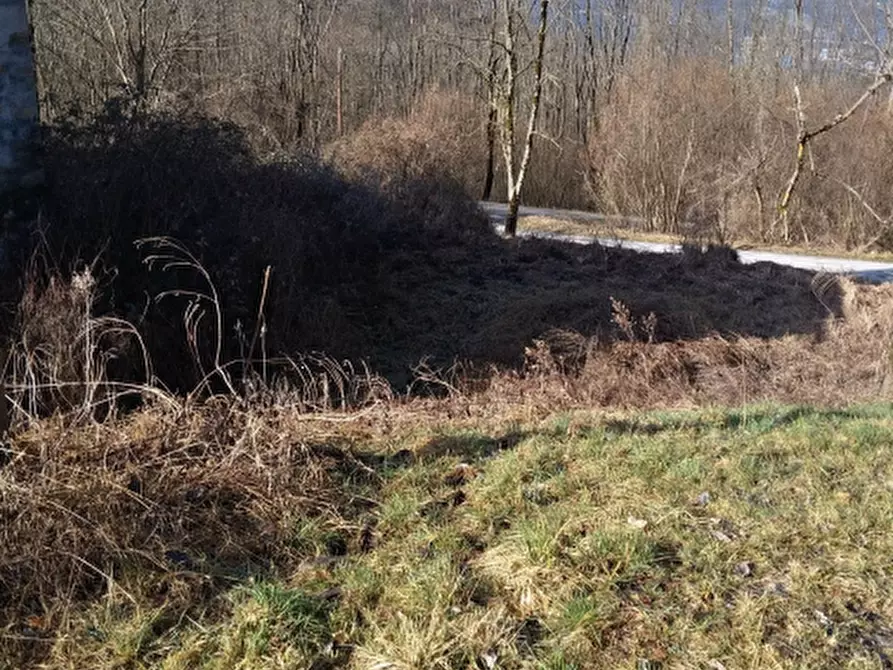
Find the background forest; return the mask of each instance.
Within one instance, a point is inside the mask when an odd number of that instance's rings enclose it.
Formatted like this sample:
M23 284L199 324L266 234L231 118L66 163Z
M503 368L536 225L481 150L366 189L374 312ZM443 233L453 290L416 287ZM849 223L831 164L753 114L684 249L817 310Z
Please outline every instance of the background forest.
M550 4L544 83L534 160L524 188L524 202L545 206L585 208L643 218L646 231L680 234L692 223L721 240L859 249L893 247L889 185L893 120L885 89L843 125L811 143L803 176L786 217L778 216L778 205L794 165L798 131L794 86L801 89L803 120L812 129L844 112L875 80L889 75L887 3L781 0L559 0ZM309 152L351 163L414 171L424 161L456 176L475 197L499 199L505 196L498 113L506 84L506 14L513 14L512 45L519 64L519 92L513 104L524 110L532 88L538 5L524 0L327 0L33 0L42 109L47 121L90 115L113 103L137 109L198 112L239 124L262 155L280 158Z

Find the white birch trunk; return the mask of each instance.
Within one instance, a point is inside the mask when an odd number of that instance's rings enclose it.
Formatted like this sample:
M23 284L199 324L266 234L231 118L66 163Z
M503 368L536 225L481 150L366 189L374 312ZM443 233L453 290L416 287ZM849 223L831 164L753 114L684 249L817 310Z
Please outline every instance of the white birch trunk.
M515 51L512 17L508 0L505 0L506 26L505 45L507 56L505 115L503 126L503 149L506 166L507 182L508 209L505 221L505 233L509 238L516 235L522 188L532 156L533 141L536 130L541 98L549 0L540 0L540 14L536 53L534 63L535 80L520 166L516 169L514 154L515 126L514 108L517 83L517 55Z

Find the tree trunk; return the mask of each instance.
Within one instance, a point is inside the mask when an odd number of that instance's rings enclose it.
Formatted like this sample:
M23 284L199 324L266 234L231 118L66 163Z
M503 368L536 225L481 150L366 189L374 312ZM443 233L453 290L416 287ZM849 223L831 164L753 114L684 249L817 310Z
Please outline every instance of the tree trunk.
M31 37L26 0L0 0L0 225L0 269L5 274L15 267L14 254L18 236L23 237L28 225L36 218L38 189L42 182L42 174L38 167L36 148L38 121L38 103ZM0 379L0 439L8 432L10 420L5 383ZM2 353L4 365L8 351Z
M534 63L534 86L523 152L520 165L515 175L513 155L514 151L513 142L503 147L506 159L508 202L508 213L505 224L505 236L515 237L517 230L517 215L520 204L522 188L532 156L533 141L536 130L541 100L549 0L540 0L540 18L537 39L537 48ZM508 53L509 68L507 72L509 95L506 105L507 111L505 137L514 139L514 115L513 110L517 71L511 23L507 17L506 46Z
M0 222L25 221L36 216L36 193L43 179L37 159L38 102L27 4L27 0L0 0ZM8 249L4 240L0 255L7 255ZM11 232L7 223L3 232L6 238Z
M336 137L341 138L344 130L343 117L343 93L344 89L343 80L343 51L341 47L338 47L337 51L336 80Z
M486 131L487 141L487 154L485 178L482 199L486 201L491 198L495 175L495 147L498 117L498 110L495 104L491 103L488 115L488 119Z
M517 232L517 226L519 214L520 202L520 197L515 196L509 198L504 226L505 234L510 237L515 237Z
M505 26L504 36L505 62L505 91L500 102L503 114L502 123L502 149L505 165L507 186L506 191L509 204L509 212L513 207L513 200L519 199L519 191L515 191L515 99L517 84L516 78L517 66L517 55L514 44L514 28L513 21L515 8L509 0L503 0L503 7ZM507 216L504 229L507 236L514 237L516 232L517 216L513 220ZM518 203L516 202L513 209L517 210Z
M491 1L491 21L489 37L490 42L489 49L487 80L487 91L488 113L486 129L487 152L485 177L482 200L490 200L495 176L495 149L498 126L498 97L497 84L499 61L497 38L498 7L497 0Z

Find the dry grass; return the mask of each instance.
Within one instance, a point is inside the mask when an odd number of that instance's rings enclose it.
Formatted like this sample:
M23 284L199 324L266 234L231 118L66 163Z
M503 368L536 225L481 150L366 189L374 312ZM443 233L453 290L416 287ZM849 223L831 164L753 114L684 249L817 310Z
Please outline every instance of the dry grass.
M891 613L885 597L887 479L893 477L886 447L891 429L886 408L837 413L751 404L763 400L839 405L886 396L893 321L891 287L805 283L813 300L838 302L816 330L770 338L712 336L660 342L660 319L609 299L607 326L598 339L555 328L529 342L524 367L478 375L474 365L443 372L418 367L419 381L446 394L442 399L394 398L383 384L312 358L292 362L306 377L299 388L258 387L251 396L182 403L172 398L97 423L81 412L35 421L10 437L0 472L0 597L4 642L0 663L13 667L238 667L466 668L600 668L645 661L683 667L717 661L725 667L884 666ZM729 259L686 258L688 272L705 272L719 291L721 272L741 272ZM721 405L740 408L688 414L618 414L624 408ZM776 276L775 289L802 275L763 268L753 282ZM363 411L337 400L367 388ZM615 258L638 269L639 258ZM849 513L857 500L868 515Z
M607 341L583 337L578 333L555 329L528 347L526 374L508 374L495 379L488 393L494 397L521 402L523 398L537 398L550 407L594 406L635 408L664 407L731 406L763 401L836 405L885 398L890 388L889 346L893 332L893 290L888 286L864 286L845 281L841 317L830 317L821 333L765 338L714 335L689 341L651 342L647 328L622 326L625 316L615 316L626 339Z
M182 416L151 409L124 420L66 430L51 422L13 439L14 460L2 469L4 634L3 661L13 667L144 667L606 668L648 663L677 667L885 667L893 618L888 592L891 421L887 407L829 411L763 405L688 413L596 413L586 410L538 416L494 408L486 397L381 406L365 414L318 418L286 411L244 413L220 402Z
M296 410L243 411L234 402L221 401L190 409L147 408L124 419L76 428L59 419L45 421L16 436L7 451L0 487L2 538L0 553L0 589L6 640L6 658L41 658L50 648L50 632L64 649L76 643L73 624L82 604L94 602L136 616L153 602L162 609L153 613L171 625L188 616L201 617L213 597L252 576L293 569L300 561L325 550L325 542L355 551L361 544L360 518L368 503L356 497L365 485L375 486L380 476L339 446L342 437L322 421L302 421ZM299 542L299 529L308 524L320 531L306 543Z

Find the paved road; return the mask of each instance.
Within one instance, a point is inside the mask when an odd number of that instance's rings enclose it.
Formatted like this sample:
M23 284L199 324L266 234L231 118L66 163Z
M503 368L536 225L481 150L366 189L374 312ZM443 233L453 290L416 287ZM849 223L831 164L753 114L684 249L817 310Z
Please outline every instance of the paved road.
M737 250L741 263L769 262L807 270L850 275L865 281L880 283L893 282L893 263L820 256L813 256L754 250ZM681 246L677 244L635 241L534 231L522 231L518 236L552 239L579 244L591 244L597 242L605 246L615 246L642 252L659 253L681 253ZM588 212L521 207L521 216L546 216L583 222L636 221L630 218L607 216ZM482 201L481 205L499 230L506 213L506 204Z

